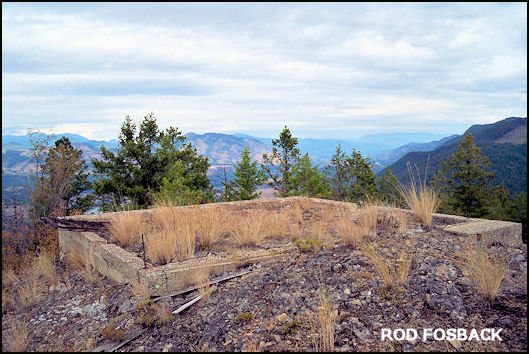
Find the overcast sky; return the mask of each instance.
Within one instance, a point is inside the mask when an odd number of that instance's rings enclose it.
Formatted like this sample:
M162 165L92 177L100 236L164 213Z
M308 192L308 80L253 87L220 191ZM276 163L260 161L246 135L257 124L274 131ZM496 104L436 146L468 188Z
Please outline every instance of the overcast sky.
M172 125L185 132L235 132L274 137L286 123L297 137L351 138L364 134L382 132L426 132L448 134L461 133L472 124L492 123L508 116L527 116L527 3L453 3L443 4L337 3L247 4L125 3L57 3L39 4L2 2L2 134L24 132L27 128L50 129L55 133L72 132L96 139L115 139L126 114L138 121L152 110L163 128Z

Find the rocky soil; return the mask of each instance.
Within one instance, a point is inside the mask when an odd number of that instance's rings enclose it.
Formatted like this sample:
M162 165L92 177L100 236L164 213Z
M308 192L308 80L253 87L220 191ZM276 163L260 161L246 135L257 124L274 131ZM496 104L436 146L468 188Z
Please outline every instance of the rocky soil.
M69 271L70 287L63 283L55 291L49 291L39 303L23 308L14 299L3 307L2 330L2 350L9 350L12 339L11 323L27 323L27 351L73 351L90 350L113 341L102 337L101 329L110 323L127 336L142 333L117 351L311 351L315 349L311 319L316 321L320 295L323 289L334 307L334 345L336 351L527 351L527 246L505 247L498 243L486 250L491 254L506 256L508 268L496 300L491 304L481 296L459 262L458 253L476 241L448 233L435 226L427 232L416 225L403 234L388 230L380 233L375 242L376 248L393 267L403 248L412 255L411 271L404 286L387 289L373 266L361 250L338 246L318 252L301 252L297 249L279 259L249 266L251 273L217 285L209 300L198 303L164 323L138 323L142 310L129 286L121 286L105 278L90 284L78 271ZM504 341L485 342L469 341L380 341L381 328L455 328L493 328L503 328L500 335ZM159 301L172 310L196 296L196 292ZM13 298L16 294L16 283L10 293ZM62 263L60 272L63 276L66 269Z

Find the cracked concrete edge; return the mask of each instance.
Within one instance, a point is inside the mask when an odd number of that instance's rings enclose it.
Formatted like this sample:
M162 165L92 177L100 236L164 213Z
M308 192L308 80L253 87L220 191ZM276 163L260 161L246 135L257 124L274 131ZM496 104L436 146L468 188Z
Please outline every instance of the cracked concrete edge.
M482 235L482 244L486 246L490 245L491 243L498 242L505 245L522 245L522 224L518 223L498 220L476 219L472 219L471 221L443 227L444 230L460 235L471 237L477 237L477 233Z

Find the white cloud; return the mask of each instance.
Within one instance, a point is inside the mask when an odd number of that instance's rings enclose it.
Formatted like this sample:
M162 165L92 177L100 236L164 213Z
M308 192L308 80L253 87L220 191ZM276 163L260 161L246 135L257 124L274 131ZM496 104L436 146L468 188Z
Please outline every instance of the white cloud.
M276 132L285 124L299 129L298 136L324 130L329 137L347 136L352 132L390 129L407 130L421 121L425 130L441 128L448 133L461 126L494 116L498 119L513 115L526 115L527 27L526 4L301 4L228 5L206 4L169 4L165 7L143 4L120 6L113 4L91 7L87 5L3 4L2 23L3 56L2 115L3 131L32 127L66 129L107 139L115 138L125 115L130 114L139 119L153 110L163 127L174 123L186 131L207 132L262 131L264 135Z

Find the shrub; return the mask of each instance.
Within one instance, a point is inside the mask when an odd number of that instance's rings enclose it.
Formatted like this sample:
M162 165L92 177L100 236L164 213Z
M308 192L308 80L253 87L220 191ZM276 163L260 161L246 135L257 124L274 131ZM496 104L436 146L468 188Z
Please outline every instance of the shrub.
M252 320L253 318L253 314L250 312L241 312L243 313L239 313L236 317L235 320L239 322L248 322Z
M120 329L120 330L116 329L115 325L111 323L108 324L101 328L100 333L102 335L103 339L115 341L122 341L126 339L126 336L124 331Z
M293 328L295 328L301 326L301 322L298 320L292 320L294 321L289 321L282 326L281 329L282 334L287 334L291 332Z
M321 249L323 245L322 241L316 239L308 238L301 238L294 241L294 245L298 247L302 252L311 252L309 251L319 252Z

